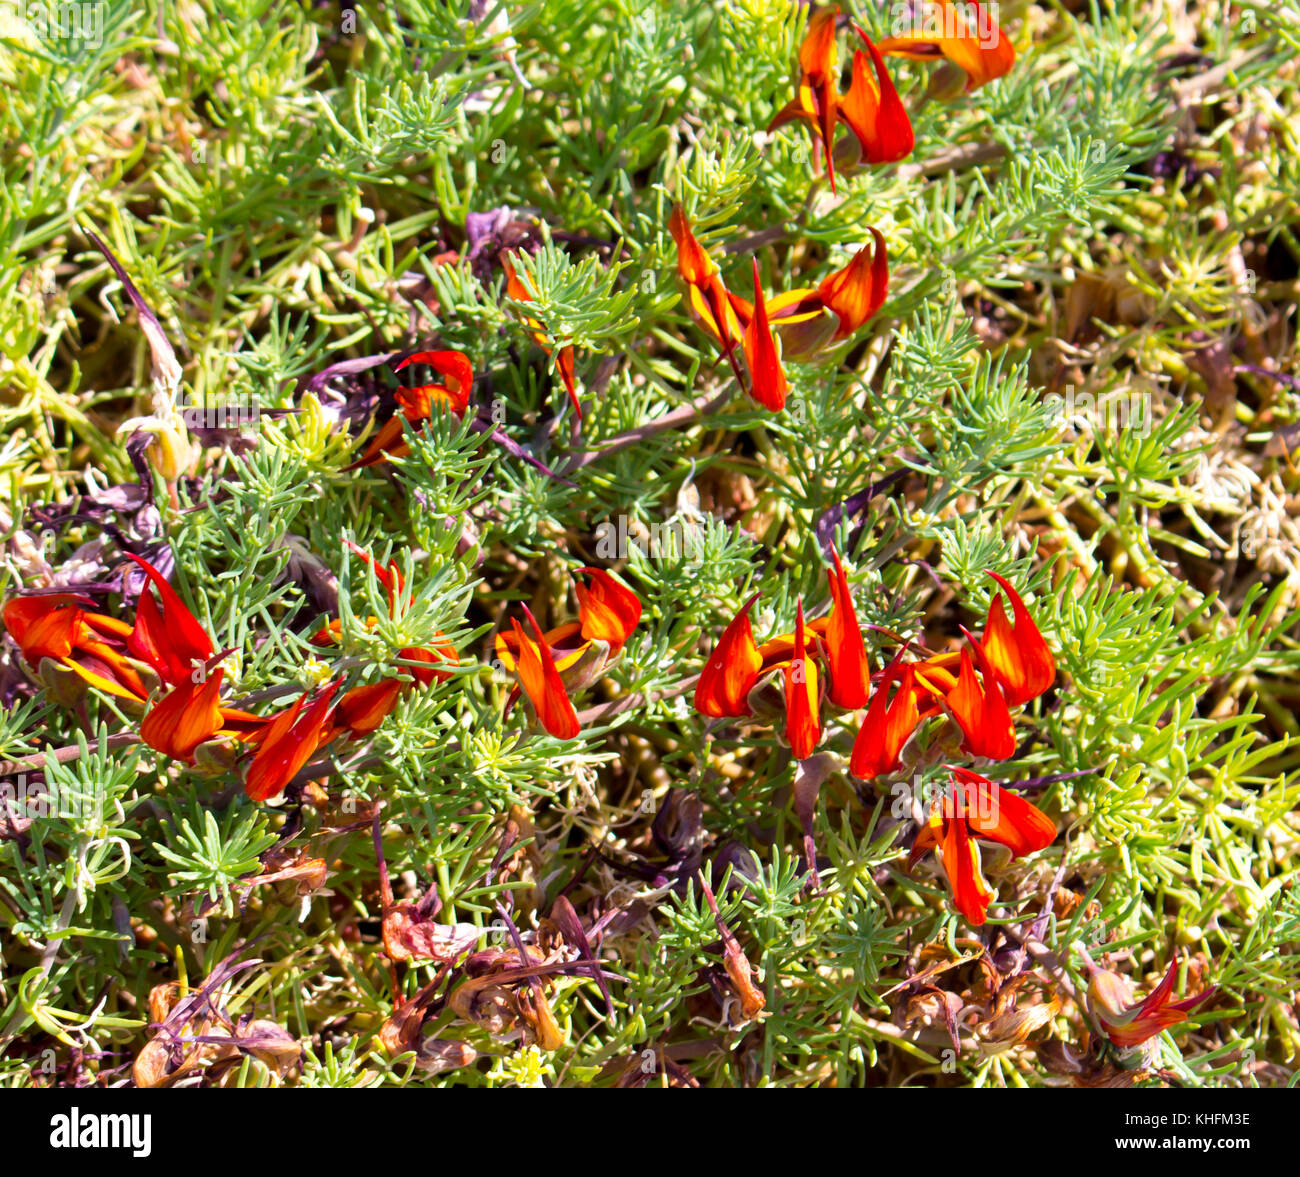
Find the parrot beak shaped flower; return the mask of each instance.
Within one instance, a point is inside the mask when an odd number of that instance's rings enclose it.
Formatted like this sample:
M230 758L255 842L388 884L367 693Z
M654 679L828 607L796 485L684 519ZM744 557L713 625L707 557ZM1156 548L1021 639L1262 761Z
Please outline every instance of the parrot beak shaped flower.
M445 407L459 416L464 414L468 407L474 380L473 366L462 352L454 350L420 352L406 358L394 367L394 371L400 371L410 365L420 363L427 365L446 378L444 384L433 384L398 390L396 398L405 411L406 418L413 422L430 418L434 406Z
M1 613L5 628L20 648L24 657L32 667L37 667L42 659L47 657L62 661L70 656L84 616L81 606L91 604L87 599L70 594L15 597L6 602Z
M837 550L832 545L833 570L828 571L828 581L833 604L825 634L829 673L828 699L837 707L850 711L866 706L870 695L871 676L861 629L857 617L849 584Z
M995 595L990 605L981 644L1009 706L1016 706L1038 697L1053 684L1056 669L1053 656L1023 601L1006 579L990 572L1010 601L1015 619L1014 627L1008 620L1000 595Z
M922 0L920 7L920 27L880 42L880 54L922 61L946 59L966 73L965 89L969 92L1006 74L1015 63L1015 51L1010 41L984 5L972 0L967 0L960 8L975 15L975 28L971 26L950 0Z
M744 387L744 381L735 352L736 345L742 342L744 330L716 266L696 238L681 206L676 205L671 216L669 226L678 250L677 272L687 287L690 306L706 331L719 342L738 382Z
M873 245L864 245L844 268L830 275L819 284L817 292L826 308L837 316L840 322L832 340L840 340L854 333L876 314L886 297L888 286L888 267L886 247L883 235L872 226Z
M556 365L577 418L581 421L583 412L577 396L574 372L574 353L572 345L561 348L556 359ZM507 280L506 293L508 297L520 303L531 303L535 299L517 273L509 258L505 256L502 261ZM549 357L554 351L551 341L536 319L529 317L525 321L531 332L533 340Z
M909 870L928 851L938 849L942 856L942 866L951 890L955 907L972 926L984 924L993 894L982 876L977 838L1003 845L1017 858L1045 849L1056 838L1056 826L1046 815L1018 795L969 770L953 768L950 791L932 809L929 818L916 837L909 860Z
M393 371L400 371L412 364L423 363L445 377L445 383L397 389L395 398L402 411L385 422L370 441L360 458L342 469L346 471L374 465L391 457L404 457L411 451L403 438L403 418L413 426L432 418L435 408L446 409L460 417L468 410L474 377L472 364L462 352L451 350L416 352L395 366Z
M788 389L788 385L769 320L760 281L758 263L755 257L753 264L755 299L752 316L745 330L743 344L751 378L750 393L759 404L773 412L784 410Z
M355 687L345 692L330 717L329 731L321 733L320 745L327 744L334 734L346 733L353 737L359 737L376 731L388 715L394 710L406 684L397 679L386 679L379 682Z
M747 697L757 682L764 663L754 639L749 613L757 597L757 593L744 606L727 628L707 660L697 684L694 696L694 707L699 713L713 718L740 717L750 713Z
M1091 973L1088 990L1089 997L1107 1036L1114 1045L1127 1048L1139 1046L1163 1031L1186 1020L1196 1007L1210 999L1217 990L1212 987L1194 996L1171 1002L1178 966L1176 957L1158 987L1141 1003L1129 1004L1129 986L1123 978L1104 969L1094 968Z
M913 668L909 665L899 666L901 653L883 675L854 744L850 762L850 772L861 780L872 780L877 776L898 770L902 749L920 721ZM891 703L888 690L895 680L898 684Z
M305 693L290 707L270 721L256 739L258 749L248 767L245 777L245 789L248 796L255 801L265 801L279 794L325 741L325 735L329 721L329 707L338 686L338 682L329 682L317 695L311 704L304 709L310 691Z
M786 738L796 759L804 760L812 755L820 739L819 706L819 672L815 661L807 655L802 604L800 600L797 609L793 655L784 672L787 717Z
M198 683L193 682L189 673L151 708L141 723L140 738L152 748L173 759L193 764L195 748L218 735L225 724L219 699L223 671L218 669Z
M521 687L532 705L543 728L554 737L564 740L574 739L581 729L572 703L569 698L548 643L531 611L525 606L524 611L534 636L527 635L516 620L511 621L517 651L514 668Z
M165 578L150 564L139 557L126 553L145 573L160 595L161 610L147 587L140 594L134 628L126 643L129 652L149 664L165 682L176 684L190 678L197 663L205 663L213 654L213 645L206 632Z
M836 88L838 76L835 36L839 9L835 5L817 9L812 15L799 52L800 78L796 97L776 115L767 128L770 132L791 121L798 119L809 123L822 148L832 193L836 190L833 156L833 145L838 103Z
M853 27L866 47L867 53L857 50L854 56L851 83L840 104L839 115L856 137L860 162L874 164L897 162L911 153L914 146L914 134L909 117L887 70L882 54L857 24Z
M642 603L638 597L606 571L586 566L578 571L592 579L590 588L578 582L575 589L579 604L580 633L584 639L608 643L610 653L617 653L626 642L638 624L642 613Z
M980 644L968 632L967 637L981 665L981 677L977 677L969 650L963 649L957 683L944 699L948 710L964 734L964 748L970 755L996 760L1005 760L1015 752L1014 725L995 675Z

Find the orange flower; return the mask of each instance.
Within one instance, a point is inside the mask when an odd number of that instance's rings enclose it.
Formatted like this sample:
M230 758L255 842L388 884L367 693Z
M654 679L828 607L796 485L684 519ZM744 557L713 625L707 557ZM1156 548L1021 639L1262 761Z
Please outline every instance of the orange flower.
M850 763L850 772L859 779L870 780L884 773L896 771L899 767L902 748L920 722L913 666L900 664L901 652L884 673L872 699L866 717L854 743ZM889 688L894 681L898 684L892 702L889 701Z
M967 77L965 89L971 91L1007 73L1015 62L1015 48L985 7L973 0L966 0L963 7L974 12L976 26L971 28L951 0L922 0L920 5L921 27L882 41L879 46L880 54L922 61L932 61L944 58L964 71Z
M574 372L574 351L572 346L566 346L561 349L557 358L557 366L576 416L581 421L582 412L576 391ZM506 293L511 298L523 304L535 300L518 276L509 258L502 257L502 263L507 279ZM531 330L532 338L549 356L553 350L550 340L536 319L527 317L526 324Z
M995 595L990 603L982 644L989 664L1000 685L1008 706L1016 706L1036 698L1050 687L1055 677L1055 664L1053 656L1023 601L1006 579L990 571L989 575L999 584L1010 600L1015 618L1014 628L1008 620L1000 596Z
M982 678L977 678L969 650L962 649L960 659L960 669L955 687L947 695L945 701L947 709L965 736L963 747L970 755L1003 761L1015 752L1014 725L1000 687L981 645L969 632L964 631L980 665Z
M669 228L678 249L677 272L687 287L690 305L705 329L721 345L738 383L744 388L744 382L735 353L735 346L742 341L744 328L739 319L717 268L696 238L681 206L676 204L670 219Z
M870 164L897 162L910 154L914 146L914 134L909 117L886 68L882 54L862 29L854 23L854 29L866 47L867 55L858 49L854 55L851 84L840 105L839 115L856 137L861 161ZM873 74L868 70L868 54Z
M929 819L916 836L909 859L909 870L930 850L939 849L955 907L971 925L983 925L993 894L981 875L979 851L975 839L979 838L1008 847L1013 857L1022 857L1046 848L1056 838L1056 825L1036 807L1018 795L969 770L952 767L951 788L931 809Z
M758 262L753 258L753 271L755 298L753 314L744 333L744 349L751 379L749 391L755 400L771 411L778 412L784 408L788 390L787 381L773 335L760 282Z
M592 586L588 588L579 582L574 585L579 607L580 631L584 639L607 642L612 655L622 648L639 622L642 611L642 604L638 597L606 571L592 567L584 567L577 571L592 578Z
M445 384L431 384L397 390L395 395L408 421L417 422L431 417L434 404L445 408L459 416L467 410L472 390L474 375L471 363L462 352L455 350L423 351L410 356L394 366L394 371L400 371L413 363L423 363L447 378Z
M330 704L338 687L338 682L328 682L303 713L310 691L304 693L293 705L271 720L254 740L259 746L245 774L245 789L249 797L257 801L265 801L279 794L326 740Z
M549 645L531 611L524 605L524 611L534 636L527 635L516 620L511 619L516 652L515 670L522 688L528 697L543 728L558 739L567 740L575 738L581 730L576 713L561 678Z
M757 597L756 593L743 607L726 629L707 661L698 680L694 696L694 708L702 714L714 718L745 716L750 713L747 697L749 692L757 682L763 666L763 660L755 643L749 613Z
M198 664L206 663L214 653L211 639L168 582L150 563L130 553L124 553L142 569L158 592L162 603L161 610L147 587L140 594L134 626L127 641L127 648L132 654L151 665L165 682L176 684L190 678Z
M786 738L796 759L803 760L811 756L820 739L819 706L819 682L816 662L807 656L802 605L801 599L797 608L793 655L784 672L787 717Z
M831 702L841 709L853 711L866 705L870 694L871 676L862 635L847 578L837 550L832 546L833 570L828 570L828 582L833 603L825 634L830 682L828 694Z
M220 693L223 671L218 669L196 684L188 674L153 706L145 716L140 727L140 738L152 748L172 758L193 764L195 748L221 733L225 721L220 701Z
M472 365L463 353L453 350L416 352L395 366L394 371L399 371L413 363L427 364L446 378L446 384L431 384L396 390L395 398L402 412L386 421L370 441L361 457L345 467L344 471L371 466L392 457L404 457L411 451L404 439L403 421L416 425L431 419L435 407L461 416L467 411L474 378Z
M584 568L577 571L591 578L591 587L574 582L579 604L579 621L566 623L542 633L530 611L524 610L537 636L536 642L512 619L512 632L497 634L494 644L498 659L507 671L515 674L547 731L566 739L577 735L576 716L568 695L589 685L603 673L638 625L643 607L637 595L603 569ZM558 696L552 688L558 684Z
M17 597L7 601L0 612L6 629L20 648L24 657L32 667L37 667L45 656L61 661L70 657L74 641L81 629L85 614L81 606L92 604L87 598L71 594L52 594Z
M355 687L344 693L331 715L329 730L321 735L320 746L327 744L333 736L345 732L354 737L374 732L394 709L406 684L397 679L386 679L379 682Z
M799 52L800 77L796 97L774 117L767 129L769 133L796 118L808 122L821 145L832 192L837 191L832 153L838 106L836 86L838 74L835 38L839 8L832 5L815 11L810 18Z
M863 246L844 268L830 275L819 284L817 293L825 307L839 318L839 325L832 340L842 339L855 332L875 315L884 301L888 287L888 264L884 238L875 228L870 227L875 246Z
M1179 962L1175 956L1160 984L1143 1002L1129 1005L1129 985L1121 976L1097 967L1091 970L1088 992L1107 1036L1115 1046L1135 1048L1166 1029L1187 1020L1191 1012L1214 995L1216 989L1212 987L1194 996L1170 1002Z

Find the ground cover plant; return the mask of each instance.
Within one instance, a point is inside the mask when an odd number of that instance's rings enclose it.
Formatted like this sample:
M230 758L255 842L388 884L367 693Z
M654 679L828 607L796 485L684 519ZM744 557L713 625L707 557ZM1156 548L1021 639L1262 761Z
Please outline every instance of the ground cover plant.
M1300 533L1295 521L1300 394L1293 335L1299 261L1297 11L1284 4L864 2L812 7L789 0L417 0L345 7L274 0L21 2L2 10L0 268L0 1081L9 1087L1289 1086L1297 1072Z

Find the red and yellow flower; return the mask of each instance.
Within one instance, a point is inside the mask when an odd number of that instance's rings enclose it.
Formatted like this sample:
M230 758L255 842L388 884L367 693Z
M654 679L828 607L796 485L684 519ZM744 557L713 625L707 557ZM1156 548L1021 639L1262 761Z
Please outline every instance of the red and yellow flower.
M836 191L835 158L837 154L835 136L838 122L845 123L857 145L841 155L844 167L900 161L911 153L915 142L910 120L885 65L882 53L858 25L853 26L868 52L855 51L850 88L841 98L837 89L839 74L835 31L841 13L835 5L814 10L799 51L800 77L795 98L779 111L767 128L769 133L794 120L807 123L823 155L832 192Z
M773 637L760 646L755 642L749 615L757 596L751 598L727 627L700 674L693 698L697 712L712 718L736 718L754 715L752 693L780 671L785 695L785 737L797 759L807 759L821 739L820 712L825 674L825 695L837 708L854 709L865 702L870 676L865 647L849 587L838 553L832 549L834 567L828 573L832 605L829 615L805 624L801 600L797 606L795 631Z
M145 559L126 553L145 573L149 582L140 594L133 626L93 609L90 600L72 593L21 597L5 602L3 624L37 672L45 658L74 673L85 683L139 707L147 707L139 734L151 748L192 764L197 746L220 737L245 739L261 725L257 716L221 705L222 669L212 667L214 655L212 640L165 578ZM149 706L153 692L159 684L168 689Z
M1006 74L1015 63L1015 50L1005 33L993 18L987 7L974 0L968 0L960 7L974 14L975 24L973 28L951 0L922 0L920 7L920 27L881 41L878 47L883 56L896 56L919 61L947 60L966 74L965 90L969 92Z
M444 377L444 382L397 389L395 396L401 412L386 421L369 443L362 456L343 469L348 470L374 465L389 458L406 456L411 449L404 439L404 421L414 426L431 419L435 411L447 411L460 418L467 411L474 378L472 364L462 352L454 350L438 350L415 353L394 366L394 371L400 371L412 364L425 364Z
M962 732L962 750L971 755L997 761L1009 758L1016 749L1015 733L1010 708L1031 701L1049 688L1055 677L1055 663L1050 649L1018 593L1005 578L990 572L1011 604L1015 625L1008 620L1001 596L995 593L989 608L983 634L979 639L963 628L967 644L960 650L905 664L901 653L880 677L854 747L849 771L865 780L899 769L903 747L920 723L937 714L946 713Z
M777 412L785 406L788 387L782 358L804 359L858 331L881 308L888 290L888 258L883 236L872 227L872 243L861 248L844 267L828 276L816 287L799 288L767 298L762 291L756 258L753 262L755 297L753 304L728 290L717 267L696 237L681 207L676 206L669 225L678 249L678 273L686 287L689 304L700 325L721 347L739 383L760 405ZM739 363L737 348L743 351L750 376L747 383Z
M1175 957L1160 984L1142 1002L1133 1002L1130 984L1123 977L1104 969L1092 967L1088 990L1089 997L1107 1036L1114 1045L1126 1048L1139 1046L1163 1031L1186 1020L1197 1007L1211 998L1217 990L1213 987L1178 1001L1171 1000L1179 962Z
M590 586L576 582L580 619L543 632L529 608L524 607L527 629L512 617L510 633L498 633L494 642L497 658L506 671L515 675L518 682L510 703L523 691L544 729L558 739L575 739L581 727L570 696L598 679L619 654L639 622L643 607L637 595L601 568L581 568L579 573L590 578Z
M1043 812L1022 797L969 770L950 766L951 781L942 798L933 804L929 817L916 836L909 859L909 870L930 850L938 850L956 908L971 925L983 925L993 893L982 876L978 839L1006 847L1016 859L1046 848L1056 838L1056 826Z

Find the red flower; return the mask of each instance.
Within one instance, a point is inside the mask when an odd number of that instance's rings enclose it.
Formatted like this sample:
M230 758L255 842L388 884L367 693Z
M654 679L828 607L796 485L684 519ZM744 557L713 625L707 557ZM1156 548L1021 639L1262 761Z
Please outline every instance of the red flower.
M576 713L559 673L550 647L531 611L524 605L524 612L534 636L526 634L515 619L511 620L514 642L514 669L521 687L531 703L543 728L557 739L568 740L577 737L580 727Z
M220 700L220 690L223 672L218 669L196 684L188 674L152 707L142 721L140 728L141 739L152 748L172 758L193 764L195 748L220 734L225 722Z
M739 384L744 388L744 381L735 353L735 346L742 342L744 329L737 315L717 267L695 237L681 206L676 205L670 219L669 228L678 249L677 269L680 277L687 287L689 303L704 327L720 344Z
M914 146L914 133L906 110L887 70L882 54L857 24L854 28L866 47L867 55L858 49L854 56L851 85L840 103L839 115L857 138L861 161L870 164L897 162L910 154Z
M272 719L254 739L259 747L245 773L245 788L249 797L257 801L264 801L278 795L327 740L330 704L339 684L330 681L318 694L304 713L304 706L311 692L307 691L290 707Z
M838 317L840 322L832 340L842 339L855 332L875 315L884 301L888 285L887 253L883 236L872 226L873 246L863 246L844 268L830 275L819 284L817 293L824 306Z
M922 718L917 705L917 691L912 665L900 665L901 653L884 673L872 699L866 717L854 743L850 763L850 772L859 779L870 780L882 774L896 771L900 764L901 750ZM891 703L889 699L890 686L896 682L897 686Z
M972 635L963 630L980 664L981 676L977 678L969 649L962 649L960 657L960 669L956 684L945 697L945 705L965 736L963 747L969 754L994 760L1005 760L1015 752L1014 725L1000 687L981 645Z
M914 60L931 61L945 58L967 74L966 91L971 91L1007 73L1015 62L1015 50L1002 29L982 5L973 0L967 0L961 7L973 11L976 19L975 29L969 26L951 0L923 0L918 10L922 27L897 37L887 38L879 44L879 51L886 56L898 56Z
M832 544L833 569L828 571L828 580L832 601L832 606L825 634L829 674L829 699L835 706L848 711L856 710L866 705L870 694L871 676L862 633L856 613L849 584L837 551Z
M397 679L386 679L375 683L354 687L343 694L330 717L329 729L322 733L319 746L323 746L336 736L345 732L354 737L370 734L379 728L383 721L395 708L406 684Z
M758 263L755 257L753 264L755 299L753 314L744 333L744 350L751 377L750 394L764 407L775 412L783 410L787 398L788 384L773 335L760 282Z
M786 738L796 759L803 760L811 756L820 740L821 732L819 718L819 680L816 662L807 655L802 604L800 599L797 609L793 655L785 669L784 675L787 717Z
M579 603L579 621L564 624L542 633L530 611L524 610L537 638L533 640L513 618L510 633L498 633L494 643L497 657L506 670L515 674L547 731L565 740L577 736L577 718L568 694L590 685L603 673L638 625L643 608L637 595L601 568L584 568L578 572L591 578L590 587L576 581L575 590Z
M592 584L590 588L577 581L575 587L579 608L579 625L582 636L588 640L608 642L611 654L621 649L637 626L642 613L642 604L638 597L606 571L592 567L583 567L578 572L591 578Z
M694 708L702 714L714 718L746 716L750 713L747 697L749 692L757 682L763 666L763 659L755 643L749 613L757 597L756 593L744 606L727 628L707 660L698 680L694 696Z
M774 117L767 129L768 133L797 118L808 122L821 145L832 192L837 191L832 153L838 106L836 86L838 74L835 38L839 9L835 5L813 11L799 53L800 77L796 97Z
M132 654L151 665L165 682L176 684L189 679L198 665L206 662L213 656L213 645L209 636L165 578L148 562L130 553L124 553L144 571L161 598L161 610L147 587L140 594L134 626L127 641L127 648Z
M971 925L983 925L993 894L981 875L977 837L1008 847L1013 857L1021 857L1048 847L1056 836L1056 826L1044 813L1018 795L973 772L952 767L951 788L931 810L929 820L918 832L909 859L909 870L928 850L940 850L943 868L952 892L954 905Z
M346 467L345 471L373 465L392 457L404 457L411 451L404 439L403 421L416 425L431 419L435 408L461 416L467 411L474 378L472 365L463 353L453 350L417 352L393 367L397 372L411 364L424 363L445 377L445 384L431 384L397 390L394 396L403 412L387 420L370 441L361 457Z
M1123 978L1107 970L1093 968L1089 984L1089 994L1098 1010L1102 1026L1111 1042L1119 1047L1134 1047L1140 1045L1164 1030L1185 1021L1194 1009L1212 997L1217 990L1212 987L1194 996L1177 1001L1170 1001L1179 963L1175 956L1165 976L1155 990L1141 1003L1129 1004L1129 986Z
M1000 596L995 595L991 601L981 643L989 664L1000 685L1008 706L1016 706L1038 697L1052 685L1055 677L1055 662L1052 654L1021 598L1006 579L990 571L989 575L995 579L1010 600L1015 618L1014 628L1008 620Z

